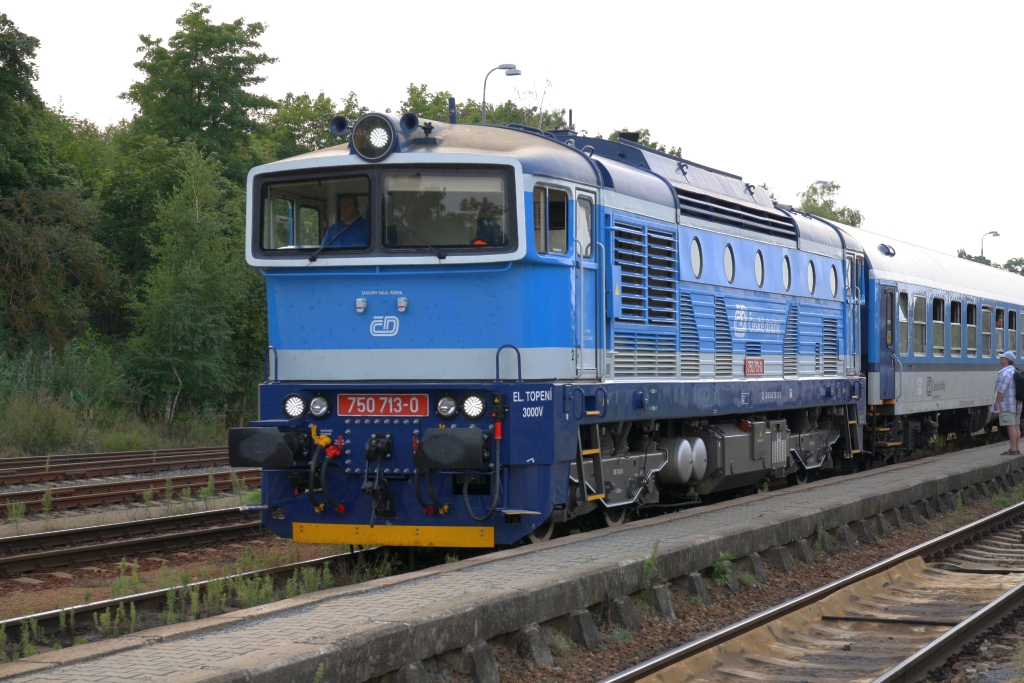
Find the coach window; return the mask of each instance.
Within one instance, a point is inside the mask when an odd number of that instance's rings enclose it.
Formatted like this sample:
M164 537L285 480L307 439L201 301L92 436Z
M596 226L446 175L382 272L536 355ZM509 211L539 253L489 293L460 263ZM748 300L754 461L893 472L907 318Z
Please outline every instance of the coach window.
M1007 327L1008 333L1008 350L1012 351L1017 355L1017 312L1012 310L1008 311L1008 323Z
M764 265L763 256L760 250L758 250L755 255L754 271L755 275L755 279L758 287L762 287L764 282Z
M830 268L830 281L831 293L834 299L836 297L838 290L838 279L837 270L833 264Z
M967 356L972 358L977 357L977 308L976 304L971 303L967 305Z
M945 357L945 303L943 299L935 297L932 301L932 343L933 355L937 357Z
M992 308L988 306L983 306L981 320L981 336L982 356L988 358L992 356Z
M908 294L904 292L900 292L899 296L898 319L898 327L897 332L899 340L899 353L904 356L909 353L909 303Z
M962 304L958 301L952 301L950 304L950 351L952 357L961 357L962 351Z
M788 256L783 256L783 263L782 274L784 287L786 291L790 291L791 281L791 265Z
M536 248L539 254L565 254L567 242L568 208L568 196L566 192L558 190L539 187L534 187L534 227Z
M814 262L810 261L808 264L807 273L807 281L808 285L809 293L814 294L816 282L815 281L815 269Z
M923 296L914 296L913 316L914 322L914 356L926 356L927 331L927 315L926 298Z
M999 354L1005 352L1005 328L1004 311L1001 307L996 309L995 324L996 346L996 353Z
M695 278L701 278L703 267L703 258L701 245L698 238L694 237L691 242L690 256L691 264L691 268Z
M576 228L576 240L578 245L579 255L585 258L589 258L592 253L592 233L593 217L592 202L589 198L581 197L577 199Z
M885 291L885 313L886 335L886 347L891 349L893 346L894 309L894 294L891 290Z
M735 273L735 261L732 246L727 244L724 251L724 258L723 256L725 273L728 282L731 283L734 281Z

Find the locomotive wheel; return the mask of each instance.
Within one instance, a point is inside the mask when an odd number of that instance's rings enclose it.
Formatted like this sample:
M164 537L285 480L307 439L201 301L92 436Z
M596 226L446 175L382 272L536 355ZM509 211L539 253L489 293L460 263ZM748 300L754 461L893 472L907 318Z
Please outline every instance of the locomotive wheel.
M623 507L611 508L604 508L602 509L605 525L610 528L619 527L627 521L629 516L626 507L622 506Z
M554 523L553 519L549 517L547 521L537 527L527 535L529 541L534 544L544 542L550 540L552 537L554 529Z
M809 479L809 472L805 469L801 469L797 472L787 476L787 482L789 486L795 486L807 483Z

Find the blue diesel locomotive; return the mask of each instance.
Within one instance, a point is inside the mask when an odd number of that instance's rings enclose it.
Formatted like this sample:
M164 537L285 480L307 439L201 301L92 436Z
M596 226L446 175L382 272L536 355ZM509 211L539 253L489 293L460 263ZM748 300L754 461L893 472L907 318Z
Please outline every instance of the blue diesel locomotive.
M229 432L231 465L262 468L263 525L299 542L464 547L488 547L549 538L555 525L592 513L617 526L636 508L693 505L712 493L755 487L771 478L798 482L819 471L839 472L897 459L937 435L969 434L987 421L992 371L995 352L1018 348L1018 313L1024 306L1024 279L799 213L734 175L646 148L625 134L616 143L559 130L453 124L371 112L350 126L340 117L331 124L336 134L350 133L349 143L254 168L248 176L246 259L266 276L269 322L266 381L260 386L258 422Z

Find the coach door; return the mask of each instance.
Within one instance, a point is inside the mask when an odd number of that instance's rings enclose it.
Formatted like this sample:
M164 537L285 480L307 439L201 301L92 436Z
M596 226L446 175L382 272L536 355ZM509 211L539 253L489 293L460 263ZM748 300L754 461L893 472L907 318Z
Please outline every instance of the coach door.
M576 362L577 376L581 378L594 378L598 377L597 366L597 330L598 318L599 261L596 257L594 205L593 197L589 195L579 194L576 201L575 213L576 225L575 245L576 277Z
M896 356L896 293L894 287L881 287L881 303L884 317L878 331L881 336L879 343L879 398L883 400L892 400L896 399L895 390L895 382L896 364L898 360Z

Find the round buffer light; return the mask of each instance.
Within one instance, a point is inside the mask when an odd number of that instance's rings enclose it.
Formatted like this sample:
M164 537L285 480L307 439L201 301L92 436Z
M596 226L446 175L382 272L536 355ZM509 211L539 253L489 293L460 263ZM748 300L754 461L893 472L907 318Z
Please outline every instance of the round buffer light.
M369 161L376 161L382 159L393 151L396 137L396 130L392 121L387 117L377 114L368 114L357 121L353 128L351 135L352 147L359 156Z
M462 413L468 418L472 420L478 419L483 415L485 407L483 399L477 395L470 395L463 400L462 405Z
M306 403L303 397L297 394L291 394L286 397L283 404L283 409L286 415L290 418L297 418L303 415L306 411Z
M310 400L309 407L309 411L312 416L317 419L322 419L328 416L330 412L330 403L324 396L315 396Z
M458 404L456 400L449 396L443 396L438 401L436 407L437 414L442 418L447 420L456 417L458 410Z

